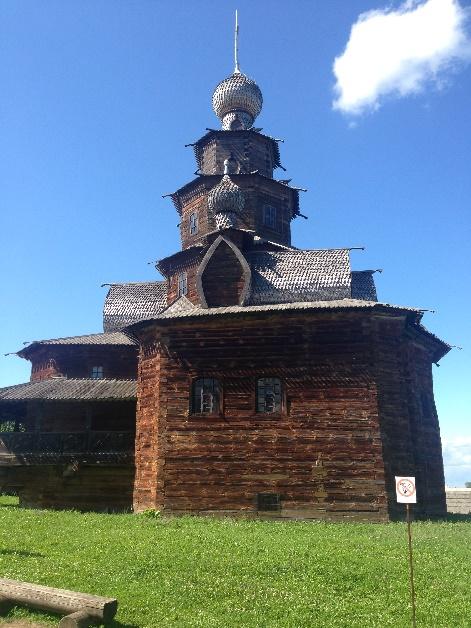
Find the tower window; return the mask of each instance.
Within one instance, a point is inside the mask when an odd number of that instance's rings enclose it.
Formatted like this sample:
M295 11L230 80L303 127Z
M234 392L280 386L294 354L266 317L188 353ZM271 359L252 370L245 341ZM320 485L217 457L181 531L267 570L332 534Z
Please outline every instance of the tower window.
M178 297L182 296L187 294L188 289L187 288L187 273L185 272L181 272L178 276Z
M193 212L189 217L189 230L191 235L194 235L198 233L198 216L196 212Z
M277 378L262 378L257 380L257 412L270 414L275 413L279 413L281 409L282 394L281 393L281 381Z
M193 381L192 392L192 405L191 409L193 414L218 414L220 409L220 388L218 380L210 378L201 378Z
M271 229L275 230L277 223L277 211L276 207L266 205L263 209L263 224Z
M104 377L104 370L103 366L92 366L91 373L91 378L94 379L103 379Z

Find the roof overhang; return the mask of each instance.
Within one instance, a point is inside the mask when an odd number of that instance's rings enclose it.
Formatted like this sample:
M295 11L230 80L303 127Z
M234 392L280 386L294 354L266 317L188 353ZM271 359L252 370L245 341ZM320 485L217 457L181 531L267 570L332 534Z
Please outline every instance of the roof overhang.
M70 379L63 377L54 377L49 379L34 381L7 387L0 389L0 403L10 403L27 401L58 402L127 401L132 401L136 399L136 380L101 379Z

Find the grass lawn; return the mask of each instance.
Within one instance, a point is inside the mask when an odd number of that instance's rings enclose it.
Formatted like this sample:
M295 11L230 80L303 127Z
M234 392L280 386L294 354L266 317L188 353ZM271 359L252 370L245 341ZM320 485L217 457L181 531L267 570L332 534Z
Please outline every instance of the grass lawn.
M0 501L0 576L118 598L119 608L114 626L147 628L170 627L341 627L410 626L406 527L404 523L382 524L334 524L319 522L275 522L192 517L164 518L130 514L116 515L86 514L18 509L13 498L3 497ZM415 557L418 628L471 627L471 521L413 523ZM27 617L57 624L58 618L17 608L9 618Z

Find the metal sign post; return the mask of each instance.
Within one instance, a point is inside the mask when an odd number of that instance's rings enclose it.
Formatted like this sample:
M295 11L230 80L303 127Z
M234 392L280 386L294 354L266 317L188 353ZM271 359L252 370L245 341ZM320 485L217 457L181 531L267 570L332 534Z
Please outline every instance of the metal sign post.
M410 508L410 503L416 503L416 494L415 477L407 476L395 476L396 488L396 498L398 503L406 503L406 510L408 537L409 556L410 578L411 601L412 609L412 624L413 628L416 628L416 616L415 597L414 578L413 565L412 542Z

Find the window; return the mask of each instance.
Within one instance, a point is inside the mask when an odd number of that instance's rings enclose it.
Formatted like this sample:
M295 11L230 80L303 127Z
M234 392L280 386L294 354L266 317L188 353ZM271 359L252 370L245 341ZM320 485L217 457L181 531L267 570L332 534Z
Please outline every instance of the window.
M0 433L24 432L26 431L26 425L18 420L16 419L4 419L0 421Z
M281 402L282 398L281 391L281 381L277 378L262 378L257 380L257 412L266 413L279 413L281 410Z
M218 414L220 410L220 388L218 380L210 378L201 378L193 381L192 394L192 413L197 414Z
M182 296L187 294L187 272L183 272L178 275L178 297Z
M257 493L257 511L281 511L281 495L276 493Z
M266 205L263 209L263 224L271 229L275 230L277 225L277 212L276 207Z
M103 379L104 377L104 371L103 366L93 366L91 370L91 378L94 379Z
M196 212L193 213L189 215L189 230L191 235L194 235L198 233L198 217Z

